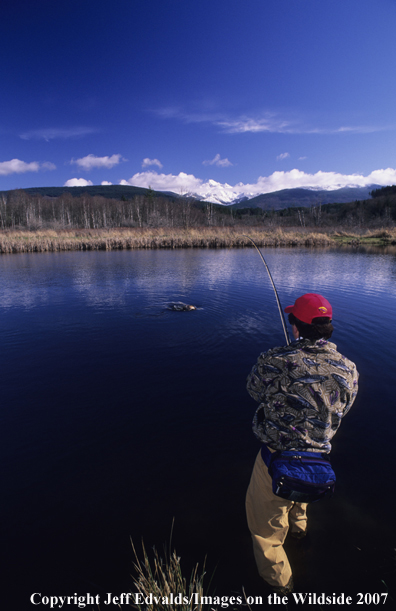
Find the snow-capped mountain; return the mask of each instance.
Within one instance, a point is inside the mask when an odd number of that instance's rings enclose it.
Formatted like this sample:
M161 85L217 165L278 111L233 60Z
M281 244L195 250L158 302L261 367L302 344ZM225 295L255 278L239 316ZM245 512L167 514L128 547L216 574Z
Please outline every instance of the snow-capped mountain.
M284 189L280 191L260 194L243 190L244 185L240 184L241 189L238 189L239 185L232 186L226 183L219 183L213 180L210 180L203 184L199 192L185 194L185 196L192 197L204 202L225 205L243 204L246 206L255 206L266 207L266 204L277 204L275 208L297 205L309 205L312 203L335 203L333 202L345 203L349 201L368 199L370 191L379 185L370 185L366 187L346 187L335 189L316 189L311 187Z
M191 192L187 194L189 197L193 197L204 202L220 204L226 205L238 203L243 200L253 198L255 194L238 190L227 183L220 183L211 179L204 183L198 192Z

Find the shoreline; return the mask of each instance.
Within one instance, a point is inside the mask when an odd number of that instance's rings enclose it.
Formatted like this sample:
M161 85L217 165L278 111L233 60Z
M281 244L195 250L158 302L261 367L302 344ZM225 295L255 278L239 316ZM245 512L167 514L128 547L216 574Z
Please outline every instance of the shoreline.
M383 246L396 245L396 229L382 228L357 231L347 231L342 228L323 229L297 228L269 228L262 229L244 226L243 228L227 227L169 228L143 228L83 229L45 229L33 231L21 230L0 230L0 254L44 252L62 252L80 250L110 250L208 248L235 248L254 247L246 235L254 240L259 247L293 247L297 246L316 247L345 245L352 246Z

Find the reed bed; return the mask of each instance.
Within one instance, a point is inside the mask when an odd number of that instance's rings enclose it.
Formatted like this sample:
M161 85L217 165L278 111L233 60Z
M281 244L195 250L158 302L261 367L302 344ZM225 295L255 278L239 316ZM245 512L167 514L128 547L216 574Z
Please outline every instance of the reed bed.
M396 245L396 228L377 228L375 229L364 229L356 231L336 230L333 232L333 236L336 241L342 241L351 244L371 244Z
M247 233L259 246L271 246L324 245L332 243L333 239L324 233L289 231L279 229L262 231L249 229L238 231L234 229L217 227L211 228L176 229L160 228L153 229L123 228L108 230L103 229L89 230L40 230L35 232L10 230L0 232L0 253L58 252L76 250L99 250L200 248L250 247L252 243L242 234Z
M251 247L252 245L246 235L250 236L260 247L302 246L322 246L346 243L353 245L367 243L396 244L396 229L367 230L363 232L349 232L342 230L319 230L313 231L308 228L267 228L263 229L243 227L197 227L188 229L178 228L121 228L111 229L39 230L35 231L11 230L0 231L0 253L60 252L78 250L162 249Z

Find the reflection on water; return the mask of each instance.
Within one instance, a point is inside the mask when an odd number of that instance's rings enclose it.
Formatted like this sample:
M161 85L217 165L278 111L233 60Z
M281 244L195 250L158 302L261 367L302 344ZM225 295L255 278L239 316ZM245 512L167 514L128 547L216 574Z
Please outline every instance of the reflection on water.
M1 430L6 469L4 487L6 532L1 540L11 560L27 578L17 596L35 592L57 593L127 591L131 558L129 536L159 546L168 538L171 522L175 517L175 544L187 567L208 555L208 571L218 565L215 582L224 595L242 588L260 591L244 515L244 497L257 447L249 425L256 407L245 391L245 379L260 351L285 343L273 291L260 258L254 249L39 254L0 257L0 317L2 393ZM393 373L395 358L395 253L386 250L300 249L266 249L264 253L284 307L304 292L322 292L334 306L335 344L357 364L361 375L359 397L334 440L333 462L338 476L337 493L331 501L311 507L310 535L299 547L287 542L300 591L377 591L393 570L394 532L389 533L389 512L395 493L385 469L378 471L378 464L389 464L395 425ZM170 312L166 304L179 301L200 307L192 312ZM22 611L32 606L20 602L7 608Z
M386 246L383 246L366 244L366 245L353 246L348 245L342 246L337 247L339 251L351 254L357 253L362 254L367 254L383 256L384 255L396 257L396 245L391 244Z

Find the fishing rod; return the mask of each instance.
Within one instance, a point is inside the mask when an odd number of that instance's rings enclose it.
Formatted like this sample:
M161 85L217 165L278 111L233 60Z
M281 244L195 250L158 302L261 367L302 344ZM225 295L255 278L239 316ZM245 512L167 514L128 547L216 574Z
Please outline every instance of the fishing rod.
M281 319L282 325L286 340L288 346L290 344L290 340L286 325L284 314L277 291L275 284L272 278L271 273L267 264L260 250L256 244L253 239L246 235L244 237L248 238L252 243L258 252L264 264L267 271L274 290L275 295Z

